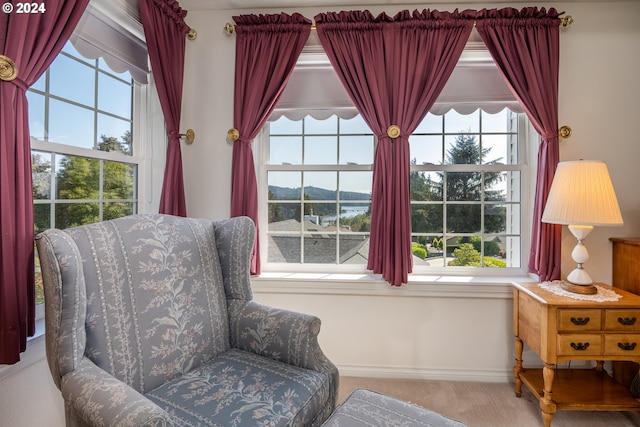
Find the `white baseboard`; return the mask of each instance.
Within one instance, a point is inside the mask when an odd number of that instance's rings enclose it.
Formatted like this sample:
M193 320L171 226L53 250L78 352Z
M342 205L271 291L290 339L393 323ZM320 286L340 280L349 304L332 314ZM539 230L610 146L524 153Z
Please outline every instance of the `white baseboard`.
M404 367L361 365L337 365L341 376L356 377L382 378L405 379L452 381L461 381L484 382L504 383L513 381L513 374L511 369L501 370L487 370L479 369L475 370L445 369L428 369L409 367Z

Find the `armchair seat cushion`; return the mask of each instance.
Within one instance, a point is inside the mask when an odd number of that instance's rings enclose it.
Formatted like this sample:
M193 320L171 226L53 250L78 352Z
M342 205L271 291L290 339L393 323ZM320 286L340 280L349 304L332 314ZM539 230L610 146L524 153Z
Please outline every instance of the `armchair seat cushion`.
M203 426L310 426L319 424L322 420L315 420L330 403L330 383L328 374L297 367L236 349L232 349L178 378L164 384L146 394L148 398L177 418L176 425Z

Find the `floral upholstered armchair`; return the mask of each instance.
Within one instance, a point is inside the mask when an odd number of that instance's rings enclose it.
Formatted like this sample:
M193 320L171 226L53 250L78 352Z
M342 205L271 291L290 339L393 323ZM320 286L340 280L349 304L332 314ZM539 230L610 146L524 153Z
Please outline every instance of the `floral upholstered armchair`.
M319 426L334 409L337 397L338 371L322 352L317 341L321 321L317 317L264 306L252 300L249 266L255 231L252 221L244 217L219 221L185 218L156 214L141 214L65 230L49 229L36 237L45 291L46 339L48 364L54 380L64 398L67 426Z

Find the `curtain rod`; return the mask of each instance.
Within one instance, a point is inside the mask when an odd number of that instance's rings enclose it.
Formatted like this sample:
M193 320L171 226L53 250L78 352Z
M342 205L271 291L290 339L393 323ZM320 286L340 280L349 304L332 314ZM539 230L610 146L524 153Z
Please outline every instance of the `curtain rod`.
M561 19L561 26L565 28L569 27L574 21L574 20L571 15L568 15L559 19ZM228 35L230 36L234 34L235 32L235 25L231 23L226 23L223 28L224 32ZM315 30L316 28L316 24L312 22L311 26L311 30Z
M229 36L234 34L235 32L235 25L230 23L226 23L223 28L224 32ZM311 25L311 30L315 30L316 29L316 25L317 24L313 23Z

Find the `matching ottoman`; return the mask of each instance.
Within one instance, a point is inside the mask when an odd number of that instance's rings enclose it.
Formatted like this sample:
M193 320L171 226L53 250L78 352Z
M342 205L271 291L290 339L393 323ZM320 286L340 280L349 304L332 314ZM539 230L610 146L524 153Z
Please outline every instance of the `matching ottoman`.
M364 389L356 389L347 398L324 423L322 427L356 427L360 426L393 427L408 427L412 426L431 427L468 427L466 424L441 415L437 413L383 394Z

